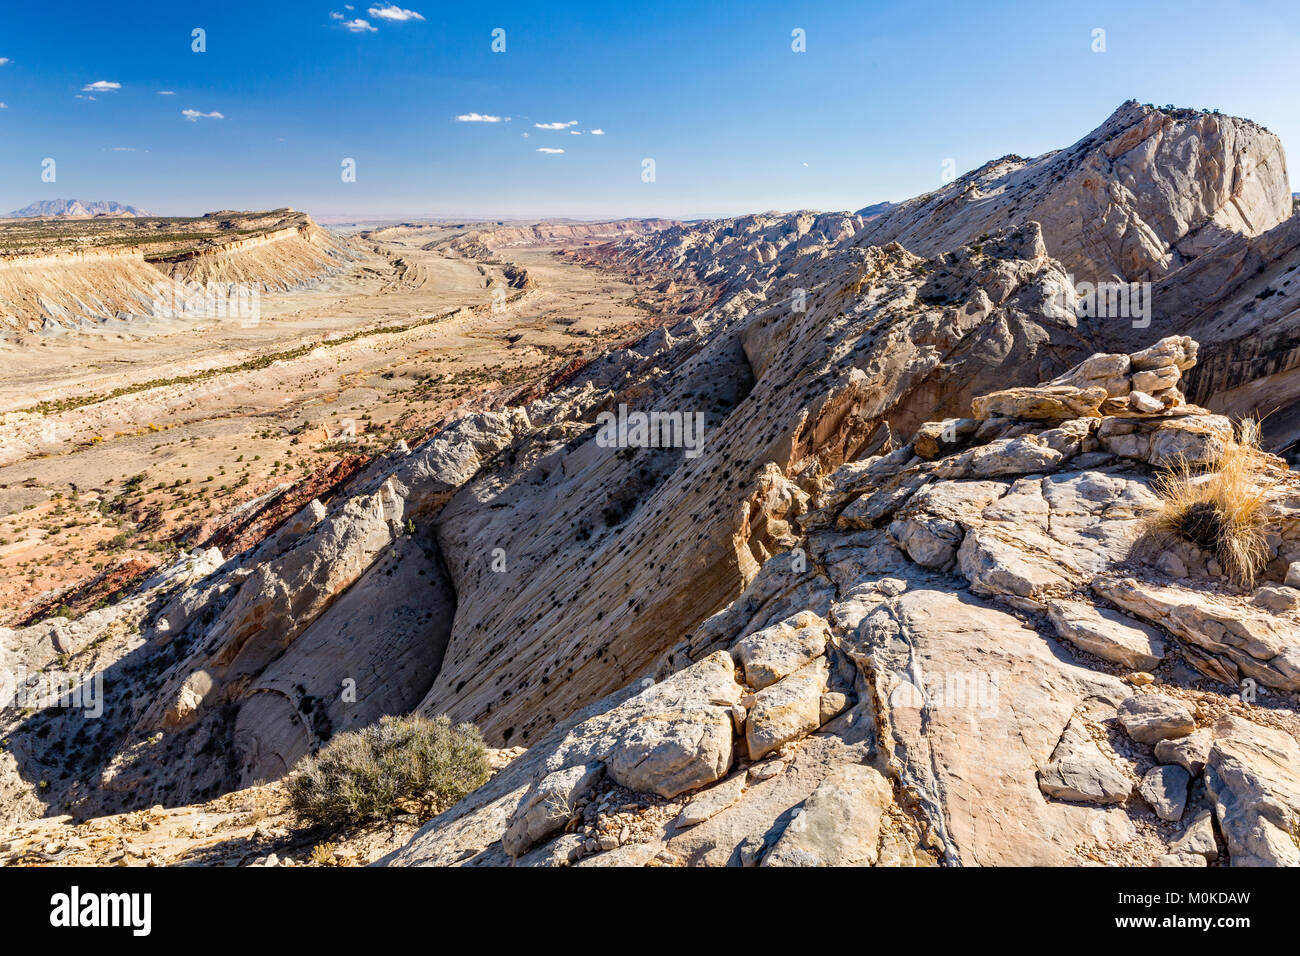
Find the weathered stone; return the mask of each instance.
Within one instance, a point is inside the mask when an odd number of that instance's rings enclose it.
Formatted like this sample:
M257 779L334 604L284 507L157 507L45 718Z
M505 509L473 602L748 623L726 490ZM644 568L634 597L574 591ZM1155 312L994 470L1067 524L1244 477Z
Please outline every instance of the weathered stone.
M1195 722L1190 712L1178 701L1157 693L1148 693L1131 696L1118 707L1118 718L1125 731L1133 740L1147 744L1154 744L1162 740L1188 736L1195 728Z
M949 453L977 430L979 424L976 420L967 418L956 418L924 423L918 427L913 439L913 448L917 457L927 460L933 460Z
M1149 396L1177 386L1181 377L1181 370L1176 366L1171 365L1155 369L1137 371L1132 374L1132 391L1139 391Z
M1130 388L1129 375L1131 360L1127 354L1119 353L1102 353L1093 355L1062 375L1050 381L1049 385L1068 386L1082 389L1093 387L1105 388L1109 397L1121 397L1127 394Z
M1175 854L1186 853L1196 854L1210 861L1218 860L1219 850L1215 836L1212 811L1208 808L1203 808L1195 814L1184 832L1170 847L1170 851Z
M1175 764L1182 767L1193 777L1199 776L1204 769L1205 761L1212 743L1211 730L1204 728L1182 738L1160 740L1155 746L1155 758L1165 764Z
M1127 799L1132 789L1132 783L1102 752L1079 719L1072 717L1066 726L1048 764L1039 772L1038 781L1042 792L1057 799L1101 804L1118 803Z
M948 592L920 583L865 615L845 650L870 668L880 706L880 744L899 775L899 788L912 795L919 815L935 833L943 859L965 865L1059 865L1082 862L1075 848L1084 843L1132 840L1133 826L1121 808L1088 806L1045 798L1037 774L1049 761L1071 716L1088 702L1115 705L1129 692L1118 679L1079 666L1014 617L962 592Z
M1165 645L1158 632L1147 626L1139 624L1116 611L1081 602L1052 600L1048 602L1048 615L1059 636L1078 647L1103 659L1137 670L1153 669L1164 657Z
M677 827L692 827L704 822L731 806L741 799L747 785L747 774L742 772L694 795L675 820Z
M1060 568L1036 555L1030 555L990 531L970 531L958 551L958 563L961 573L970 583L972 592L982 596L1007 596L1015 598L1032 599L1043 589L1065 583Z
M824 653L829 636L828 625L824 618L809 611L803 611L793 617L744 637L733 647L733 654L744 669L746 682L755 689L761 689L794 672Z
M1300 846L1295 835L1300 827L1300 747L1292 736L1276 729L1264 727L1236 717L1222 717L1214 726L1215 739L1206 762L1205 775L1206 789L1214 803L1215 813L1228 846L1230 860L1233 866L1257 865L1300 866Z
M578 802L589 794L604 774L604 765L598 762L583 766L573 766L549 774L536 784L519 805L512 816L502 837L503 849L513 857L519 857L552 834L562 829L575 814Z
M1266 586L1258 589L1250 601L1252 605L1274 612L1293 612L1300 609L1300 590L1287 586Z
M996 417L1040 421L1059 421L1086 416L1099 416L1101 403L1107 398L1106 388L1094 386L1085 388L1059 385L1048 385L1033 387L1019 387L991 393L974 399L972 403L973 416L980 421Z
M731 707L740 701L741 689L735 682L732 661L726 652L717 652L628 700L616 711L613 725L606 730L608 773L614 780L632 790L670 797L720 779L731 768L733 727Z
M943 481L926 486L915 494L889 528L889 534L912 560L925 567L945 569L952 565L964 534L963 522L974 521L985 507L1004 493L1007 486L997 481Z
M1172 365L1183 371L1187 370L1196 364L1198 356L1198 343L1188 336L1166 336L1148 348L1130 354L1131 368L1136 372L1162 368Z
M821 724L821 697L826 688L829 671L825 658L818 658L800 670L758 692L746 724L746 738L751 759L756 760L786 743L796 740L818 729Z
M1027 435L1016 438L1000 439L972 449L939 463L934 473L939 478L980 478L1048 472L1056 469L1064 459L1064 455L1042 441L1038 436Z
M893 792L889 783L879 771L864 765L846 765L830 773L807 800L801 810L790 822L762 862L762 866L873 866L878 858L880 825L884 811L893 802Z
M1129 405L1134 411L1145 414L1157 414L1163 412L1165 405L1146 392L1134 389L1128 396Z
M844 711L848 704L848 696L842 693L833 691L822 694L820 704L821 724L825 724Z
M1300 617L1294 612L1262 611L1218 595L1179 586L1162 586L1132 578L1118 578L1103 574L1092 581L1092 590L1132 614L1154 623L1214 657L1221 665L1215 679L1236 681L1239 672L1268 686L1288 691L1300 690Z
M1161 819L1175 821L1181 819L1186 805L1190 776L1186 770L1177 765L1161 765L1151 769L1145 774L1139 786L1139 793Z
M1098 428L1097 439L1102 449L1120 457L1144 461L1158 467L1171 467L1183 462L1193 465L1209 465L1217 460L1234 437L1231 422L1223 416L1202 414L1158 417L1109 417L1102 420Z

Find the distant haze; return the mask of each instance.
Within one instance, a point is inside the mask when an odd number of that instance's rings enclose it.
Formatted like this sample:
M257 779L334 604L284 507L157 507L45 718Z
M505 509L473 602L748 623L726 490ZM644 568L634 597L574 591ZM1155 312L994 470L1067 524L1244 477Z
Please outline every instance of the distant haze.
M91 217L101 215L140 217L151 215L136 207L112 201L97 201L77 199L55 199L35 202L7 214L9 218L52 217Z

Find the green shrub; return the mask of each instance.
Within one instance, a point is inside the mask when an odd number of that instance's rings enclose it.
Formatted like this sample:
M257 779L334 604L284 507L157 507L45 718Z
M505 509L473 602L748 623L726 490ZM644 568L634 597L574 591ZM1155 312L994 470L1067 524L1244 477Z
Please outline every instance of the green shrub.
M467 722L453 726L446 715L435 718L384 716L379 722L360 730L341 733L314 755L301 759L286 782L292 807L304 822L336 826L388 819L400 813L414 812L423 820L433 817L485 782L489 776L484 743L476 726Z

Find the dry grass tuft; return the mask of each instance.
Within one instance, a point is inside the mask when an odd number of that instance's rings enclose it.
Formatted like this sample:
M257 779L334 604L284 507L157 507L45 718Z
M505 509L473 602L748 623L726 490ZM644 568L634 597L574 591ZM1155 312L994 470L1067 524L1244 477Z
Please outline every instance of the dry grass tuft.
M1273 482L1271 457L1259 449L1259 422L1251 418L1238 423L1238 438L1207 468L1199 469L1181 461L1156 478L1155 489L1162 506L1148 519L1146 532L1175 537L1192 543L1214 556L1229 579L1249 590L1268 562L1267 534L1270 522L1264 506L1267 490Z

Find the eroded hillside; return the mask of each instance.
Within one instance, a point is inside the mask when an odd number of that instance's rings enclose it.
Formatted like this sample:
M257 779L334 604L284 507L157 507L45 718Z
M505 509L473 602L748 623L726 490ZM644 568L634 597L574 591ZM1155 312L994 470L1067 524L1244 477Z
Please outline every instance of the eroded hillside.
M1073 147L1032 161L1009 157L880 214L768 214L694 224L641 223L620 239L589 232L556 263L610 269L638 284L662 311L650 332L528 384L465 405L422 440L397 444L305 505L243 554L195 553L131 596L83 617L0 633L10 658L40 669L66 654L104 673L119 705L99 722L51 709L11 718L0 778L9 819L178 806L279 777L339 731L408 711L476 722L492 746L527 748L485 786L424 827L389 863L890 865L1299 863L1300 753L1293 710L1300 679L1300 551L1294 475L1214 405L1218 395L1281 369L1234 364L1233 378L1185 332L1219 327L1238 355L1263 354L1247 303L1277 299L1206 277L1239 272L1281 283L1290 252L1291 202L1278 140L1248 120L1128 104ZM1184 462L1211 483L1232 461L1249 465L1243 492L1259 496L1264 556L1250 577L1231 576L1213 536L1151 544L1161 473ZM1159 283L1149 324L1080 308L1082 280ZM694 441L605 440L601 422L633 410L700 422ZM458 248L527 296L525 230L493 243L468 235Z
M94 327L107 319L164 316L177 305L172 283L240 284L245 291L284 290L320 279L336 271L351 257L346 248L305 214L286 209L269 212L216 212L197 219L139 217L85 220L54 218L0 220L0 327L12 334Z

